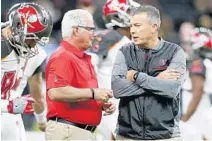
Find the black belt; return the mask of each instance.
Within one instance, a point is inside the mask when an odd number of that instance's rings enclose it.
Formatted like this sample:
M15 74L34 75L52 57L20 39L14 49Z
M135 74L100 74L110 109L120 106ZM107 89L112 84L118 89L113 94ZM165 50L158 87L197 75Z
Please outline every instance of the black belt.
M97 126L92 126L85 124L74 123L66 120L62 118L58 117L52 117L47 120L53 120L57 122L63 123L75 126L89 131L94 132Z

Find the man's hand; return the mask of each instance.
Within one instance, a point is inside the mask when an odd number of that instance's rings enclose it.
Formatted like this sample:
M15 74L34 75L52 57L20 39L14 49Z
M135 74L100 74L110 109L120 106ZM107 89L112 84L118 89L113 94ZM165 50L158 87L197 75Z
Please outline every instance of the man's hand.
M45 132L47 120L46 116L47 114L47 110L45 109L41 112L43 113L34 113L36 121L37 121L38 126L41 131Z
M32 114L34 111L32 107L32 103L34 103L35 102L33 98L29 95L25 95L27 96L18 97L14 99L9 101L9 103L7 107L8 108L8 112L14 114Z
M94 89L94 99L99 100L104 102L108 102L109 98L112 98L113 96L113 91L111 89L101 88L96 88L98 89Z
M105 116L113 114L116 109L116 107L115 103L114 103L110 101L103 104L103 109L105 112L103 115Z
M162 72L157 75L156 78L161 79L176 80L178 80L179 79L181 74L176 70L166 70Z
M46 122L44 123L38 123L38 126L41 131L45 132L46 126Z
M133 70L129 70L127 73L126 78L130 81L134 82L134 74L138 71Z
M189 120L189 119L187 115L183 115L181 118L181 120L185 122Z

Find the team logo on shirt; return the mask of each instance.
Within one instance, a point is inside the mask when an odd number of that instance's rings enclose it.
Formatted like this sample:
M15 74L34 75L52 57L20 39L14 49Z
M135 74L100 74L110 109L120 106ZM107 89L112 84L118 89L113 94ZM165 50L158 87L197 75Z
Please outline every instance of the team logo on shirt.
M167 63L167 59L160 59L160 65L165 65Z
M169 59L159 59L159 61L158 66L153 67L153 69L162 70L163 70L167 69L168 65L167 64L167 60Z
M58 81L58 77L56 76L54 76L54 82L57 82Z

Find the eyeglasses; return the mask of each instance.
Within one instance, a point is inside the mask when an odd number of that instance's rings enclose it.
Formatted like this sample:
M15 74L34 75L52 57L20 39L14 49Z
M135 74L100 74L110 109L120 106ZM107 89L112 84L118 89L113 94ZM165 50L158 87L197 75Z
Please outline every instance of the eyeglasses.
M87 30L87 31L94 32L95 31L95 27L91 27L81 26L75 26L78 27L83 28Z

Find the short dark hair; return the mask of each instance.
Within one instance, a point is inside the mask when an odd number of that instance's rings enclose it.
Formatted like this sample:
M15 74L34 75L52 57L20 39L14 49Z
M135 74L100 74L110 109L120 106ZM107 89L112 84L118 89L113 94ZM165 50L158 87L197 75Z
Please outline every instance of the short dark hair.
M155 7L151 5L140 5L140 6L132 10L130 15L132 16L136 16L135 15L145 12L143 13L147 13L148 18L150 22L158 25L159 28L161 23L160 17L160 13L159 10Z

